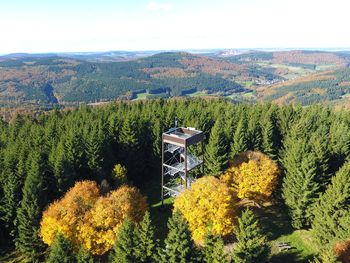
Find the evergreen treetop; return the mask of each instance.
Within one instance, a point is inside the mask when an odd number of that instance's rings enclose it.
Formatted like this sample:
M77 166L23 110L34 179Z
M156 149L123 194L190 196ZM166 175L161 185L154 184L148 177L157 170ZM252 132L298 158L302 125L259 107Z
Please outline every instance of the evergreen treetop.
M71 243L66 239L65 239L63 235L59 233L56 237L54 242L51 246L49 255L46 261L48 263L72 263L76 262L76 260L73 251L73 247Z
M252 211L247 208L242 214L238 221L238 227L236 231L236 236L237 242L233 249L232 254L232 258L235 263L262 263L267 261L268 256L270 252L270 248L268 244L266 236L262 232L257 219Z

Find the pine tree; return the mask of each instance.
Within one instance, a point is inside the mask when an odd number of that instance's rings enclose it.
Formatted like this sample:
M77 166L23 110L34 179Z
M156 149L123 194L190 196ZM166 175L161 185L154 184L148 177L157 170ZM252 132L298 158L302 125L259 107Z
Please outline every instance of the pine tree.
M241 217L239 219L239 224L237 229L236 234L237 243L233 249L232 258L235 263L261 263L266 262L270 251L270 248L267 242L266 236L262 232L259 226L259 223L254 214L251 210L248 209L243 212Z
M55 241L50 248L50 252L48 258L46 262L49 263L72 263L76 262L73 252L73 247L71 243L61 234L57 234Z
M78 252L77 256L76 257L76 262L79 263L94 263L94 259L92 255L88 250L84 249L84 247L81 247Z
M150 213L146 212L143 219L140 223L138 227L136 228L134 238L135 246L134 251L135 249L135 257L137 258L137 262L153 262L153 259L156 252L156 248L155 231L154 225L153 227L150 217Z
M40 153L34 151L29 157L29 163L28 174L25 180L23 191L23 197L21 201L19 209L17 211L17 216L16 220L18 232L18 237L16 240L16 246L19 251L30 257L35 257L37 253L43 249L44 245L39 236L40 221L42 214L42 210L46 203L46 189L45 178L44 161Z
M221 172L227 165L228 160L226 142L226 138L225 133L223 129L223 122L220 117L215 123L211 131L208 143L205 150L205 161L206 169L207 173L212 174L217 174Z
M247 129L247 122L245 118L243 116L239 121L233 136L233 141L231 147L231 158L235 157L238 154L247 150L248 150L248 146Z
M110 257L110 261L113 263L132 263L137 262L137 260L134 251L135 244L134 241L134 236L135 232L134 229L134 225L129 219L125 219L120 229Z
M343 240L350 236L350 221L350 210L350 162L347 162L336 174L332 179L331 183L328 187L324 194L322 194L315 206L314 211L314 218L312 224L312 231L317 242L322 246L333 243L337 240Z
M207 234L205 238L205 245L202 252L203 256L203 261L207 263L226 263L228 262L227 255L224 250L224 245L223 241L220 236L215 236L211 234Z
M168 263L187 263L196 262L198 258L198 254L195 247L193 240L192 240L190 231L187 224L181 215L180 211L175 211L171 217L168 222L168 227L169 231L167 236L165 240L165 248L159 252L160 256L159 262Z

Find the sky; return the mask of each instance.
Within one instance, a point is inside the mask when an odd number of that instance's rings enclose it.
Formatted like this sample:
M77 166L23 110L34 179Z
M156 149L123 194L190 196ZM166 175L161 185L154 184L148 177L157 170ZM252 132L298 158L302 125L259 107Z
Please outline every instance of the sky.
M31 53L62 52L85 52L123 50L133 51L150 50L176 50L232 48L350 48L350 23L349 18L350 0L192 0L50 0L0 0L0 54L24 52Z

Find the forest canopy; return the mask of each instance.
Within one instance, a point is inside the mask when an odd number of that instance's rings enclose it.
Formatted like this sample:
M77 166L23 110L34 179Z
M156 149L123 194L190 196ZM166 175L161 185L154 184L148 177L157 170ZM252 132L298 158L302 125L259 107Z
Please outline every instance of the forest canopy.
M128 183L140 188L142 193L149 191L148 186L154 182L156 186L155 194L159 188L160 170L161 133L174 125L174 117L178 119L181 126L195 127L205 133L205 167L209 174L219 175L225 171L229 160L247 150L258 151L267 156L271 165L277 163L280 173L266 193L272 200L287 211L288 219L294 230L307 231L317 240L321 240L315 253L332 252L336 253L334 247L350 240L348 207L349 201L349 179L350 127L350 113L346 111L335 111L327 107L316 105L304 108L299 106L278 106L271 104L248 105L244 104L234 104L226 100L181 99L167 100L160 99L146 102L120 102L102 107L91 108L85 106L71 110L46 112L36 116L18 116L9 123L0 122L0 222L1 246L14 249L26 258L42 259L53 240L49 234L43 243L40 233L40 223L53 207L66 200L73 195L77 186L83 187L88 194L81 207L89 206L79 212L75 218L87 216L86 223L90 222L89 229L98 230L119 225L120 221L114 223L107 220L109 213L114 213L109 202L119 202L123 192L128 193L119 208L123 209L125 202L133 206L126 209L133 215L134 211L145 211L145 205L137 206L134 201L143 199L132 186L123 186L102 197L100 195L105 181L112 187L125 181L125 171ZM191 236L192 223L184 211L182 215L174 215L169 225L169 239L165 239L163 244L171 245L174 240L182 240L187 247L196 247ZM141 234L135 234L132 220L123 224L123 243L111 245L111 241L106 241L111 254L120 253L127 242L142 243L129 238L135 235L142 241ZM74 248L75 237L56 237L56 243L69 248L66 242L71 242ZM254 217L246 215L240 225L257 225ZM99 247L90 250L94 254L103 254L106 250ZM217 237L209 237L210 244L221 244ZM85 248L89 251L89 241L93 235L86 235ZM264 240L260 230L256 234L258 240ZM246 246L250 241L242 238L242 246ZM216 158L220 153L227 158ZM221 132L217 127L216 123L221 124ZM154 232L165 230L157 227ZM187 259L196 255L186 254ZM160 257L172 258L171 254ZM335 225L342 226L333 231ZM138 216L135 221L144 220ZM185 233L182 237L175 233ZM200 180L219 180L204 178ZM236 235L245 235L238 231ZM260 166L253 166L246 171ZM73 204L68 209L75 209ZM179 251L174 246L172 251ZM328 228L324 232L318 230ZM135 197L129 199L129 194Z

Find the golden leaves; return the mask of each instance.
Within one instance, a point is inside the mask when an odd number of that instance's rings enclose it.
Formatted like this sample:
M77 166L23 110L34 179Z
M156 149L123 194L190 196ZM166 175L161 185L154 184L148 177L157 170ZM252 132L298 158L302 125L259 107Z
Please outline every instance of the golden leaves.
M226 184L236 193L238 198L243 199L245 198L256 201L264 201L268 199L272 194L278 182L279 169L276 163L264 154L260 153L254 153L254 155L247 153L253 156L246 161L230 167L221 177L221 180Z
M141 194L137 188L124 185L116 190L112 191L106 196L100 196L99 189L95 182L89 181L78 182L72 189L70 189L63 198L50 205L48 209L44 212L41 224L40 232L44 242L49 245L53 243L56 233L60 232L77 247L82 245L93 254L101 255L111 249L116 239L119 228L121 224L126 217L137 222L141 221L143 216L147 209L146 199Z
M179 209L188 223L194 240L198 244L203 244L203 239L206 233L210 232L215 235L220 235L225 236L231 234L234 228L235 211L234 207L235 203L230 191L229 187L228 187L218 179L212 176L206 176L196 181L191 187L191 189L186 190L177 197L174 203L174 210Z

